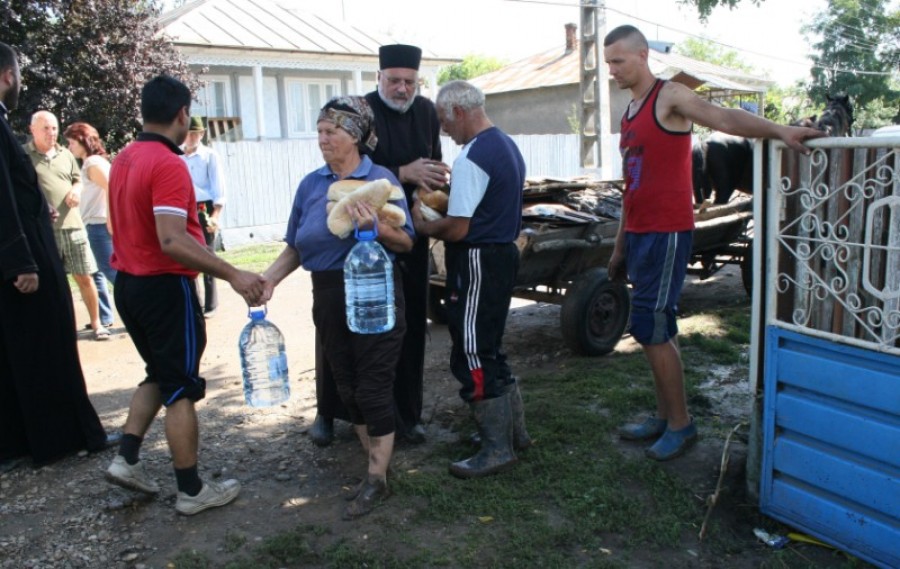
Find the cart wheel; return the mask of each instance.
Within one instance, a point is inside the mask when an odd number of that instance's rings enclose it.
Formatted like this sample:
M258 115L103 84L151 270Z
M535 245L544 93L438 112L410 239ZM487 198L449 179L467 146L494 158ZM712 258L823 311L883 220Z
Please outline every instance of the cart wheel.
M446 305L444 295L445 291L444 287L433 285L429 285L427 308L426 312L428 317L434 324L443 325L447 323Z
M561 311L561 325L563 336L568 346L579 355L598 356L612 352L627 327L630 309L630 292L625 284L609 281L606 268L595 268L580 275L564 296Z
M748 244L742 257L740 265L742 283L748 296L752 297L753 283L753 252L752 245Z

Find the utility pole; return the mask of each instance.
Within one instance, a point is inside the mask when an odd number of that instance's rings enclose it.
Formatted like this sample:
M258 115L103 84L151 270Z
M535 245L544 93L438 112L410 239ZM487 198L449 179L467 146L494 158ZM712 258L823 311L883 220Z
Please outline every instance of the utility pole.
M582 0L580 20L580 130L579 135L581 150L580 162L583 170L593 171L603 179L612 179L610 151L609 100L609 81L607 68L602 58L602 41L606 34L605 0Z

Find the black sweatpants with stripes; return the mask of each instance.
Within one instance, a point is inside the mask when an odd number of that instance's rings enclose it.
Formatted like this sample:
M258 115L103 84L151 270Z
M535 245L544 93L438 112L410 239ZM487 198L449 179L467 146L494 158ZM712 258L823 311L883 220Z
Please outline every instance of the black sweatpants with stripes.
M451 371L461 384L460 397L467 402L496 398L513 382L511 371L501 350L504 330L519 264L519 251L514 243L471 245L463 243L446 243L447 286L445 290L448 327L452 340L451 357Z

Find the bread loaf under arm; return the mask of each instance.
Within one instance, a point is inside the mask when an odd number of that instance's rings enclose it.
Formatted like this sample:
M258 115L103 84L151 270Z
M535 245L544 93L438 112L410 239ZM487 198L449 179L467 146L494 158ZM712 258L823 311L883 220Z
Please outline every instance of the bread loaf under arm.
M347 210L348 206L353 205L362 200L376 210L381 210L388 201L393 187L387 179L379 179L364 184L338 200L327 214L327 228L335 235L342 239L348 236L353 230L353 221Z

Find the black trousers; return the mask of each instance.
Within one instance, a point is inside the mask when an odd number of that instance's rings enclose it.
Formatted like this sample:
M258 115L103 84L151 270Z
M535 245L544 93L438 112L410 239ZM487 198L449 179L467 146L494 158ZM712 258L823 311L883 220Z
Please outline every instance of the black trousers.
M406 331L396 369L393 394L398 429L406 431L421 422L423 403L423 384L425 349L427 329L427 302L429 271L428 237L415 240L413 251L397 256L395 267L401 280L405 306L403 311L406 323ZM316 335L316 379L317 411L319 415L331 419L349 420L350 416L341 402L331 370L322 353L321 335L317 328Z
M216 309L218 305L216 279L214 276L204 273L202 276L204 287L204 296L203 311L208 312ZM207 231L208 223L208 215L212 213L214 205L212 200L198 202L198 209L201 205L206 208L207 216L200 216L200 223L202 228L206 246L211 252L215 252L214 247L216 232L210 233Z
M383 436L395 432L395 416L392 396L395 370L404 335L406 331L402 288L395 270L395 302L397 309L395 326L392 330L379 334L358 334L351 332L347 326L345 312L345 300L342 271L317 272L312 274L313 286L313 319L321 345L321 357L331 371L338 395L352 423L356 425L366 425L369 436Z
M397 414L398 426L407 431L422 421L424 364L427 327L427 299L429 284L429 238L421 237L415 241L413 249L409 253L397 255L397 265L401 276L405 305L406 332L397 366L394 387L394 398Z
M117 309L136 348L145 363L146 377L143 383L155 383L159 388L163 403L167 407L182 398L198 401L205 397L206 382L199 374L200 361L207 342L205 323L199 304L195 280L186 276L170 274L147 276L135 276L119 271L114 292Z
M513 381L511 371L501 350L503 336L519 262L519 251L514 243L480 246L448 243L446 249L447 276L446 297L448 328L452 339L451 358L451 371L461 384L460 396L466 403L499 397Z

